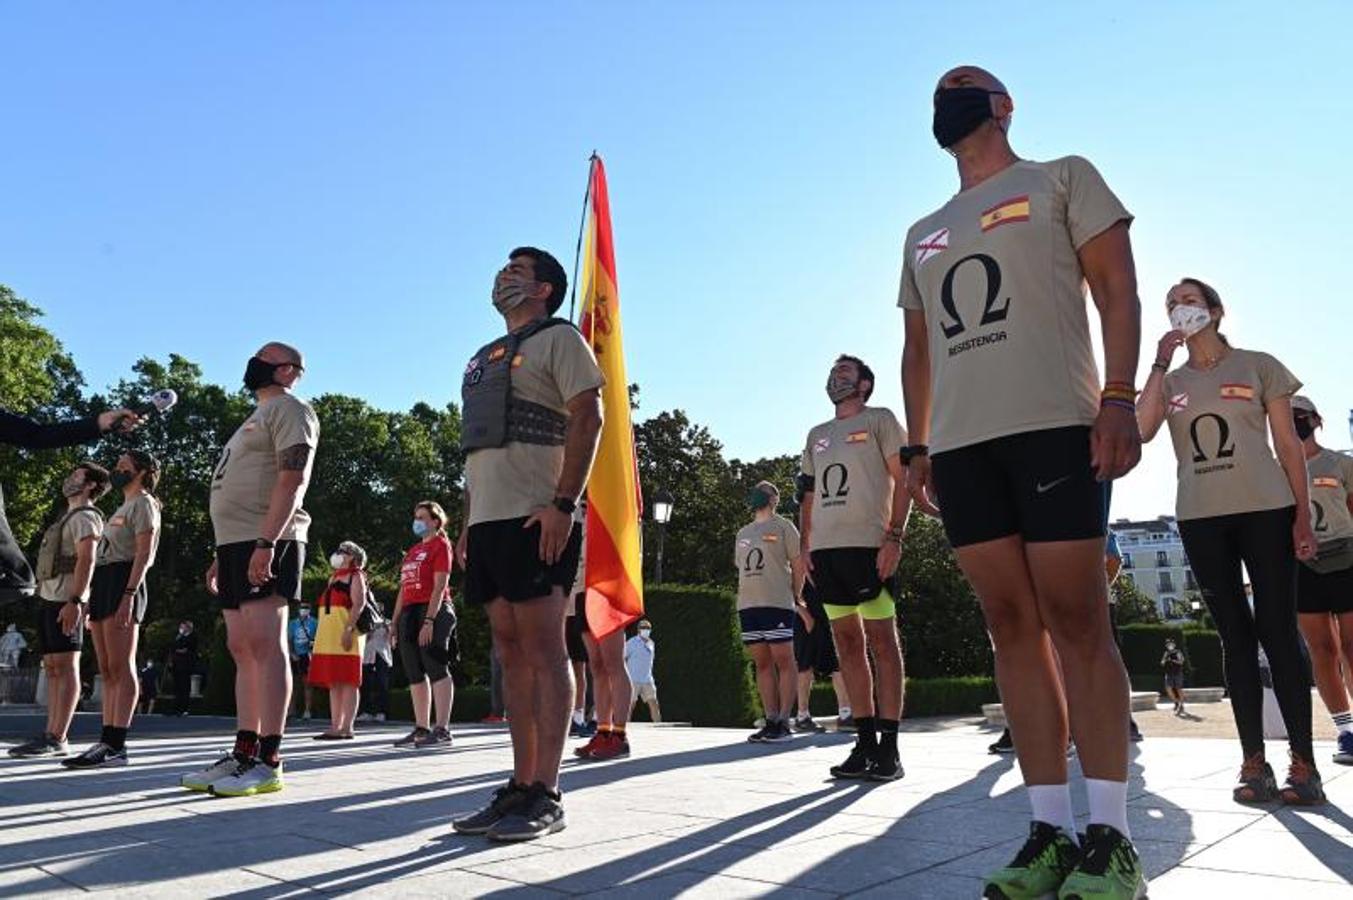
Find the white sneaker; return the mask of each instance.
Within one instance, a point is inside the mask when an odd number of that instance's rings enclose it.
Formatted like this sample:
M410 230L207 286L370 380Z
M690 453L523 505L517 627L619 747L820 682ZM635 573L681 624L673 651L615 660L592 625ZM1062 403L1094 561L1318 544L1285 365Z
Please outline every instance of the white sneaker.
M226 753L210 766L202 771L182 776L180 785L189 790L199 792L208 792L215 781L233 775L239 768L241 764L233 753Z
M239 765L233 774L215 781L211 784L210 791L214 796L227 797L241 797L283 790L283 773L281 761L275 769L257 760L250 760Z
M386 715L383 713L377 713L374 719L378 722L386 722Z
M374 720L374 716L369 713L361 713L356 717L356 721L364 722L368 722Z

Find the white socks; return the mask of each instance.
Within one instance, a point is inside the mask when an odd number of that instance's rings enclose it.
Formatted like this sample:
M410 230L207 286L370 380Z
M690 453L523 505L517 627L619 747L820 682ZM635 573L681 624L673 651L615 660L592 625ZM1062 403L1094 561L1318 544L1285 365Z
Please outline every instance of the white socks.
M1127 783L1087 778L1086 783L1087 788L1090 823L1112 826L1126 838L1131 839L1127 821L1126 803Z
M1031 805L1034 820L1047 823L1064 831L1073 842L1077 842L1075 822L1072 806L1069 785L1065 783L1052 785L1029 785L1027 789Z
M838 718L845 719L850 718L852 714L851 708L848 706L841 706L838 711Z
M1339 733L1353 733L1353 712L1346 710L1344 712L1332 714L1332 719Z
M580 726L585 724L584 711L580 709L575 709L572 714L572 720L574 724Z

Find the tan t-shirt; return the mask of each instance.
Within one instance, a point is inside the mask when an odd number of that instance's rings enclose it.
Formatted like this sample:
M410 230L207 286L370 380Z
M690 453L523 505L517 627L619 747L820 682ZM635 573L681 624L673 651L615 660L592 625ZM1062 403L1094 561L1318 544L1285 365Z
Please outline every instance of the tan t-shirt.
M501 447L472 450L467 456L466 477L470 493L470 524L527 517L553 502L564 459L564 447L510 442ZM585 392L603 387L605 381L590 347L575 328L560 325L540 331L520 344L511 375L513 396L566 414L568 401Z
M1353 517L1348 510L1347 499L1353 492L1353 458L1328 449L1322 448L1319 454L1306 460L1310 481L1310 493L1313 526L1317 540L1322 541L1340 538L1353 537Z
M159 501L147 494L139 494L125 501L107 521L99 546L97 560L98 565L131 561L135 558L137 537L145 532L153 532L150 556L147 567L154 564L159 543L161 515Z
M1268 401L1293 395L1302 385L1279 361L1264 353L1233 348L1212 370L1198 370L1186 365L1169 372L1164 379L1167 419L1178 463L1177 518L1184 520L1275 509L1293 505L1294 497L1286 477L1270 447L1266 409Z
M1022 161L955 197L911 227L906 237L899 306L926 313L933 399L929 444L932 455L1007 435L1093 423L1099 410L1100 385L1090 337L1083 272L1076 253L1082 246L1120 221L1131 221L1131 216L1088 160L1074 156L1043 163Z
M811 550L835 548L879 548L890 524L894 484L887 464L907 442L906 433L892 412L885 407L866 407L860 414L846 419L833 419L813 428L809 433L801 462L801 472L815 479L809 540Z
M737 609L764 607L792 610L795 605L791 563L800 556L800 535L798 529L786 519L778 515L773 515L764 522L753 521L739 530L735 539L734 562L738 572L739 582L737 601Z
M311 448L306 470L307 478L313 465L320 432L319 420L310 405L289 393L283 393L261 402L228 441L213 476L210 499L210 512L217 546L258 539L278 472L277 455L289 447L303 444ZM299 508L280 536L282 540L306 541L311 517L304 509Z
M97 542L103 531L102 517L93 513L95 507L89 506L90 512L80 512L69 517L62 528L62 549L66 555L78 556L78 545L84 541ZM59 603L64 603L77 597L83 600L88 600L90 594L89 587L77 595L73 590L74 571L49 579L43 580L39 586L39 595L43 600ZM97 553L97 547L91 546Z

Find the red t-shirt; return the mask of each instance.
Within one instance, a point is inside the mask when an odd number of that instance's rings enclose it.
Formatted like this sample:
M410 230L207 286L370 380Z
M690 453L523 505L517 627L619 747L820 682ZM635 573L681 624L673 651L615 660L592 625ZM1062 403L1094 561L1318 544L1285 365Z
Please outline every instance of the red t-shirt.
M419 542L407 552L401 567L401 583L403 602L407 605L424 605L430 601L434 577L436 573L450 573L452 552L450 541L445 536L437 535L432 540ZM449 584L443 598L448 598L450 594Z

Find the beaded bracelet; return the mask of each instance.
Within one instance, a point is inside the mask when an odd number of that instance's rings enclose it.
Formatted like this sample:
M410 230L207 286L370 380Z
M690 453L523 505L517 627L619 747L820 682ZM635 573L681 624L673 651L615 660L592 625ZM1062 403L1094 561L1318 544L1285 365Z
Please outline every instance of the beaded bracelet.
M1136 409L1135 403L1127 400L1112 398L1106 398L1101 400L1101 407L1113 406L1125 409L1135 413Z

